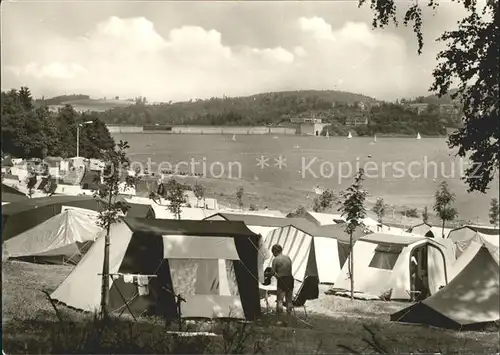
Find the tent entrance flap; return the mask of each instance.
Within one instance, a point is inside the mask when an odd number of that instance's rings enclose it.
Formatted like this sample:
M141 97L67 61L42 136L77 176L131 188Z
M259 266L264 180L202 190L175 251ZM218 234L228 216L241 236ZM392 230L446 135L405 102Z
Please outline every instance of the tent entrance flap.
M229 317L244 318L242 304L240 298L233 261L220 259L212 260L200 259L196 260L190 259L178 259L169 261L173 293L180 295L187 301L181 305L181 318L204 318Z

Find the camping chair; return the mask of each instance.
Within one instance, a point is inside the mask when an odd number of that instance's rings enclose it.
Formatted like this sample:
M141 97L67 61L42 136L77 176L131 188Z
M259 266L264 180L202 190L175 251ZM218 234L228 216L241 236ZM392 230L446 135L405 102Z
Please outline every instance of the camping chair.
M292 299L292 310L296 317L295 307L303 307L306 318L307 316L306 301L312 299L316 299L319 295L319 291L318 287L319 283L319 278L315 277L306 276L304 280L301 284L298 290L294 295ZM261 286L261 290L265 291L264 297L266 304L267 312L269 309L269 305L268 296L271 294L276 296L276 290L267 286ZM287 307L285 304L283 306Z
M422 292L420 291L414 291L406 290L406 291L410 298L410 302L413 303L417 302L419 299Z
M294 296L292 302L294 315L295 313L295 307L303 307L306 318L307 318L307 314L306 303L307 300L314 299L318 298L319 294L319 288L318 290L319 283L319 279L316 277L306 276L299 289Z

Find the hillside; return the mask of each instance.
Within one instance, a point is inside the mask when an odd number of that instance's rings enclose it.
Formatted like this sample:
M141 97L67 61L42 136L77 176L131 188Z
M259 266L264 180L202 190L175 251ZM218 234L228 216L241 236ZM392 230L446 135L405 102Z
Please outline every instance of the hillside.
M107 123L122 124L199 124L214 125L218 124L241 125L257 125L277 123L287 117L303 114L314 115L314 114L331 110L336 103L342 103L351 105L356 102L361 101L368 105L378 101L373 98L358 94L346 92L328 90L324 91L311 91L302 91L277 92L258 94L246 97L229 97L191 100L186 102L164 103L152 105L141 103L128 107L114 108L101 114L101 118Z
M75 94L73 95L63 95L54 97L47 99L39 99L35 100L35 105L38 106L44 104L50 107L55 108L62 107L68 104L78 111L86 111L103 112L118 107L126 107L134 104L133 101L113 99L92 99L89 95Z
M414 100L412 100L412 102L417 103L423 103L439 105L442 104L453 104L458 102L457 98L454 100L450 97L453 93L457 92L457 89L451 89L449 93L449 94L446 95L440 98L437 95L421 96Z

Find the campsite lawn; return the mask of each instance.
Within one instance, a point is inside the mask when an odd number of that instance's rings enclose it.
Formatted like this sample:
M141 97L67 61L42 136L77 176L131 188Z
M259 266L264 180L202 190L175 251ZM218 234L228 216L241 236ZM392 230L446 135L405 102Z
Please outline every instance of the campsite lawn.
M226 352L253 353L257 352L298 354L303 353L348 353L350 349L365 353L376 353L373 346L368 347L363 339L378 343L385 349L385 353L433 353L437 352L461 354L469 353L482 354L493 354L499 352L499 336L497 330L485 332L457 332L412 325L402 325L389 321L389 314L406 306L404 303L376 301L354 301L344 298L326 295L322 291L319 299L307 303L307 318L302 309L297 309L297 318L277 317L273 314L266 314L258 321L246 327L251 331L243 349L233 346L229 349L230 336L225 335L224 340L212 340L220 346L211 352ZM39 265L21 262L4 262L2 267L3 285L2 307L3 311L3 348L6 353L23 353L46 352L59 353L84 352L90 348L76 350L75 342L84 342L81 331L76 337L71 327L59 324L52 307L42 290L53 291L71 272L71 266ZM133 340L137 346L131 350L129 343L128 353L143 353L161 350L161 344L156 348L141 348L142 344L151 344L154 334L166 339L162 323L157 320L141 319L134 327L143 331L145 339ZM59 306L63 314L76 322L91 324L91 317L69 311L63 307ZM118 323L118 327L129 329L130 321L124 320ZM186 353L190 351L178 346L170 352ZM221 334L221 325L209 329ZM65 348L61 337L72 338L65 342L69 348ZM374 341L365 326L376 334ZM189 348L194 352L198 352L201 348ZM57 337L59 346L53 346Z

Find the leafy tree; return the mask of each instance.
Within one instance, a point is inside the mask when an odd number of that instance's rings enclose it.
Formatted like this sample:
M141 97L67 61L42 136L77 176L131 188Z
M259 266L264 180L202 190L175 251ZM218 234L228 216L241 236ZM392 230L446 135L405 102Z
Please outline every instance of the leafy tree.
M239 187L236 193L236 197L238 204L241 210L242 208L243 210L243 203L244 191L243 187Z
M170 212L172 212L180 221L181 217L181 209L182 205L186 203L186 198L183 185L177 182L175 179L172 178L166 183L165 187L166 195L169 202L168 208Z
M410 208L405 206L404 208L403 206L403 211L400 213L406 217L418 218L418 213L417 208Z
M386 206L384 202L383 198L379 197L376 202L372 210L374 212L377 214L378 222L381 224L386 212Z
M258 206L257 206L254 204L250 204L249 209L251 211L256 211L258 210Z
M193 192L196 198L197 198L197 204L198 202L198 201L204 199L205 190L203 186L200 183L196 182L193 188ZM205 203L203 205L205 208Z
M442 237L445 238L444 231L446 221L452 221L458 216L458 212L453 204L455 200L455 195L449 189L446 181L442 181L438 189L435 194L435 198L434 211L436 211L439 217L442 221Z
M329 189L327 189L319 196L315 197L315 198L313 202L313 211L316 212L323 212L332 207L337 198L333 191Z
M490 220L490 224L495 225L493 226L498 227L499 221L499 216L500 216L498 199L496 198L492 198L490 204L489 216Z
M354 272L353 233L360 224L362 219L366 217L366 211L364 205L367 196L367 192L363 189L364 169L359 169L355 177L353 184L344 191L340 192L343 199L342 205L338 211L342 211L342 217L346 216L347 223L345 231L349 234L349 276L351 284L351 300L354 300Z
M55 114L51 113L44 102L34 104L29 88L23 87L18 91L14 90L1 93L1 111L2 117L1 128L1 139L3 148L5 152L17 157L28 158L44 158L48 156L57 156L68 157L76 155L76 128L78 122L92 120L94 124L82 126L80 138L80 150L83 156L90 158L102 158L101 150L113 149L114 142L105 125L96 114L78 114L69 104Z
M429 216L428 213L428 208L429 207L425 206L422 214L422 219L424 223L428 223Z
M500 166L498 151L500 147L499 106L499 64L500 32L499 28L500 18L500 9L496 0L489 0L484 2L482 9L478 9L478 0L456 1L463 5L466 15L458 23L456 30L444 32L437 40L446 44L446 48L437 55L438 64L433 73L434 81L430 89L440 97L449 93L452 85L458 82L458 89L451 94L451 99L459 99L463 112L465 125L449 136L449 148L458 148L458 156L468 157L472 164L466 171L465 179L470 191L485 192ZM391 21L397 25L396 0L371 0L371 8L374 12L373 27L386 27ZM412 24L418 40L418 54L422 52L424 41L422 31L422 7L427 6L436 9L440 0L432 0L426 3L415 3L406 12L403 21L404 25ZM359 0L359 7L367 1Z
M110 243L110 230L112 225L118 222L121 216L126 213L130 206L125 202L118 199L120 189L119 188L123 179L123 175L125 175L124 183L126 187L135 187L137 182L137 177L131 176L127 173L130 166L130 161L126 155L126 151L129 147L128 142L120 141L114 148L105 152L103 158L105 165L103 172L103 184L99 185L98 189L94 190L94 198L98 199L104 204L104 208L99 214L97 224L106 231L105 238L104 256L102 276L101 309L101 316L104 320L109 318L109 312L108 308L109 300L109 284L110 278L109 269L110 257L109 253Z

